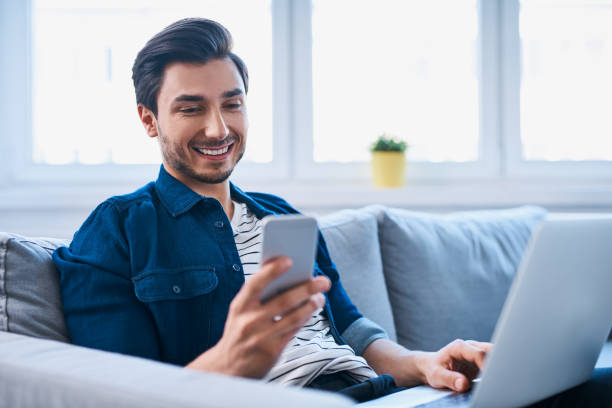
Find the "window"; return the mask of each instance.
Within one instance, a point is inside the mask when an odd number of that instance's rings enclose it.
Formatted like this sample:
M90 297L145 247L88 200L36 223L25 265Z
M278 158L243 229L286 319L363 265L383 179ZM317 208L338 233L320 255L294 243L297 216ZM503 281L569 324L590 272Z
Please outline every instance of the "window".
M50 182L74 189L78 185L116 185L130 179L136 186L154 177L160 158L157 143L146 136L137 117L130 69L137 52L152 35L171 22L187 16L202 16L221 21L234 35L236 53L245 59L252 79L248 103L251 126L246 156L233 179L250 187L278 193L298 204L324 200L352 205L373 201L394 205L460 204L505 205L509 203L602 203L612 207L612 61L612 0L174 0L88 0L0 0L0 56L2 64L0 107L6 114L0 154L0 183L16 186L26 182L43 187ZM406 189L370 193L368 161L370 143L383 131L404 138L409 144ZM459 195L450 196L448 188L452 185Z
M136 164L159 163L161 158L157 144L146 136L136 113L135 97L131 77L131 68L137 53L151 36L178 19L190 16L205 16L220 22L232 32L236 46L234 51L246 61L252 79L248 97L251 128L249 135L249 148L243 160L264 163L272 161L272 38L270 0L234 0L230 2L219 0L133 1L126 2L102 0L81 1L71 0L36 0L32 2L33 56L33 100L32 129L33 140L32 157L35 163L57 165L74 163L87 164Z
M405 2L399 8L397 1L314 0L313 5L312 28L313 33L312 68L313 80L314 162L342 162L367 161L369 157L368 147L377 135L387 132L407 140L410 146L410 160L415 161L440 162L447 161L461 162L477 160L479 155L478 68L477 56L478 14L476 0L425 0Z
M521 103L521 125L522 157L527 160L558 161L581 161L612 160L612 122L609 117L612 109L612 1L570 0L522 0L520 4L520 35L522 47Z

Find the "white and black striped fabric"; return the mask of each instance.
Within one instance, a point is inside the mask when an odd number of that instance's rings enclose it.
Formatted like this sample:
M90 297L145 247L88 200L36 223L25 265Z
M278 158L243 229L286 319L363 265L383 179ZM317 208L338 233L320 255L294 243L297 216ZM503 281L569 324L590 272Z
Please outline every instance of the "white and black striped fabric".
M327 318L320 309L314 313L304 326L287 345L277 362L264 379L270 382L275 382L288 385L305 386L319 375L330 374L341 371L346 371L357 380L361 381L378 376L362 357L356 355L350 346L337 344L330 332L330 326ZM234 237L247 281L258 270L261 257L262 241L263 236L261 222L243 203L234 202L234 212L231 222L234 233Z

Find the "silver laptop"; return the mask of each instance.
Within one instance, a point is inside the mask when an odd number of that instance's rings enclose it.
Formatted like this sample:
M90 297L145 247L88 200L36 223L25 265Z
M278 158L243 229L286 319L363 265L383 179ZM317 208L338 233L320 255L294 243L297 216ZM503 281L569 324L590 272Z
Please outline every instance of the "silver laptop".
M533 234L503 308L492 339L494 346L486 360L480 380L469 394L452 394L420 406L431 408L438 407L519 407L539 401L586 381L591 375L599 354L612 326L612 215L562 216L545 220ZM397 396L385 404L375 406L411 406L409 401L400 401Z

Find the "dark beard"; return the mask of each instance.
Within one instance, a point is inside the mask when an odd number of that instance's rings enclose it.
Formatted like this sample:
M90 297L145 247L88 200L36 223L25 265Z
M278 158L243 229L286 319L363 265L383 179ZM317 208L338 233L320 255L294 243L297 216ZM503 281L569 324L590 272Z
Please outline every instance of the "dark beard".
M242 158L245 151L244 146L232 168L222 173L209 176L196 173L191 167L187 165L187 159L180 153L175 150L172 144L168 142L167 138L159 130L160 146L162 155L167 164L177 171L191 178L203 183L212 184L222 183L228 179L232 173L236 165ZM234 135L234 140L237 141L238 137Z
M211 176L202 175L197 173L190 167L186 165L180 160L176 158L172 157L167 157L164 153L164 157L171 167L191 178L199 181L203 183L212 184L216 184L221 183L225 181L229 178L233 171L235 164L232 168L225 172ZM241 152L236 163L237 164L243 156L244 152Z

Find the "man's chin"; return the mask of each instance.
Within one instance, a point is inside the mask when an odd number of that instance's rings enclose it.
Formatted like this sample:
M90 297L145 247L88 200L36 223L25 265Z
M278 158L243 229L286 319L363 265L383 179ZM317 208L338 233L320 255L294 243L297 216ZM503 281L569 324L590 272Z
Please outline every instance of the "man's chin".
M200 183L211 184L219 184L227 181L231 175L236 165L240 160L245 152L242 151L233 165L228 162L221 161L206 163L202 168L198 168L201 163L191 163L187 160L182 160L178 156L168 155L164 154L165 161L178 173L182 174L183 177Z
M225 182L229 178L233 171L233 167L232 169L224 171L220 171L208 173L196 173L189 176L202 183L211 184L217 184Z
M237 159L229 169L218 168L210 170L210 168L208 172L197 172L192 168L188 168L188 171L192 173L187 175L195 179L200 182L208 184L217 184L225 182L231 175L235 167L242 158L244 154L244 150L241 151ZM224 167L228 165L228 163L221 164L220 161L220 167Z
M214 169L206 171L197 171L191 166L185 165L183 162L177 161L169 165L177 172L181 174L185 181L192 180L200 183L211 184L217 184L225 182L229 178L232 173L234 168L226 169Z

